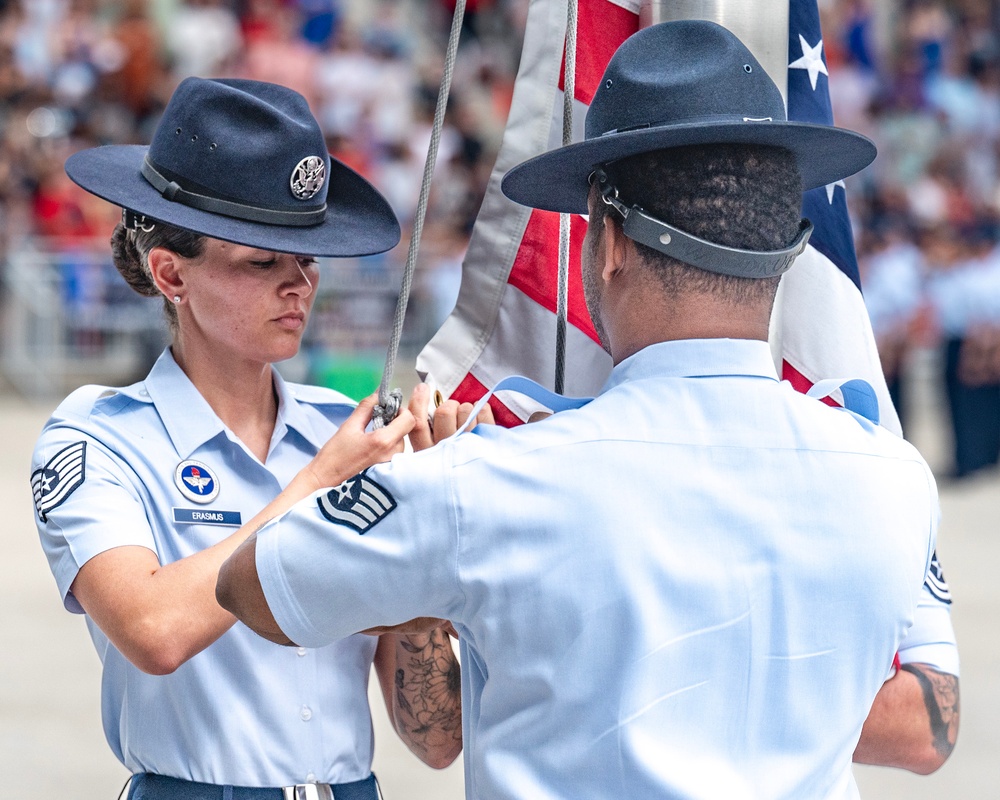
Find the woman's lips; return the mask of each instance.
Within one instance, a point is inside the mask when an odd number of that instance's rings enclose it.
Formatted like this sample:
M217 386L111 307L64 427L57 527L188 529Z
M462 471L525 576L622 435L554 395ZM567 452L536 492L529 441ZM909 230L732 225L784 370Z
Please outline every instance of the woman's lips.
M282 327L289 330L298 330L305 326L305 314L302 312L290 312L277 318L276 322Z

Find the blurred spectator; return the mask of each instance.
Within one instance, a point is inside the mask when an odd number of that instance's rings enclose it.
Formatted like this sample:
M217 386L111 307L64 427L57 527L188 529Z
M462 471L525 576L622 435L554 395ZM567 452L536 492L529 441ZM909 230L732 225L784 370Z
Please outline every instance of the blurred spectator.
M165 42L171 59L173 76L176 82L188 76L211 77L222 76L233 73L233 62L243 44L239 19L226 0L189 0L177 9L166 28Z
M1000 267L995 256L995 236L986 226L963 231L949 225L942 225L927 231L923 243L929 269L928 295L939 325L944 347L943 380L949 407L954 449L954 477L961 478L996 464L1000 455L1000 365L994 361L1000 323Z
M107 76L107 89L117 98L141 121L156 108L164 74L161 42L152 20L148 14L146 0L127 0L122 5L121 14L112 31L112 37L120 48L120 64Z
M363 129L364 120L380 89L378 78L379 68L373 55L366 51L358 33L352 27L345 27L340 35L320 57L317 64L317 81L318 103L316 114L328 135L335 135L348 138L358 138Z
M915 330L920 323L924 300L923 289L923 258L904 220L898 216L887 218L876 227L866 232L858 247L859 264L865 299L877 345L883 371L904 432L908 431L908 399L905 395L904 367L915 337Z
M960 227L971 225L975 218L975 208L967 190L964 161L961 153L942 147L928 165L924 174L908 187L907 196L910 213L918 226L933 226L945 223Z
M256 0L252 4L258 14L266 15L266 22L261 20L254 29L253 35L248 36L240 72L242 77L255 80L277 83L293 89L303 95L314 110L318 108L317 73L319 58L317 49L300 37L301 22L300 13L294 6L284 6L277 0L268 3L263 0Z

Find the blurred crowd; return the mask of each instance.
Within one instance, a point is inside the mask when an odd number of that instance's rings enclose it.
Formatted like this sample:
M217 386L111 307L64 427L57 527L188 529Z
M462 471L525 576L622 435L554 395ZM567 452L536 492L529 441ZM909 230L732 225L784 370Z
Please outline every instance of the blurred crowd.
M61 167L69 152L103 143L146 143L174 86L188 75L254 78L292 86L307 98L327 134L331 152L364 174L387 196L404 225L404 246L362 265L362 273L398 276L416 206L455 0L0 0L0 256L32 247L64 259L70 303L84 313L93 300L92 261L71 257L82 248L104 247L118 212L69 183ZM872 137L881 153L874 165L847 184L864 290L884 365L905 425L908 417L907 369L912 353L938 348L955 443L955 476L965 475L996 463L1000 452L1000 0L819 0L836 122ZM449 312L457 295L462 257L497 153L512 96L528 0L468 0L453 88L421 246L409 338L425 342ZM377 315L366 307L355 320L341 318L362 306L355 304L315 327L332 337Z
M908 0L891 5L879 0L846 0L820 4L824 12L824 44L829 67L831 98L837 123L864 133L877 142L880 154L874 165L848 183L849 199L864 293L886 374L905 428L911 408L905 391L908 360L918 350L937 349L953 437L954 477L961 477L996 464L1000 453L1000 4L994 0Z
M63 276L62 294L69 311L81 315L117 289L114 275L83 251L105 252L118 210L77 188L65 175L62 162L75 149L110 143L148 143L162 109L178 82L189 76L249 78L288 85L306 97L326 133L330 152L369 178L389 200L405 229L403 245L383 257L336 265L359 287L382 295L359 316L359 304L325 299L315 329L334 337L355 334L349 345L384 347L419 194L454 6L447 0L7 0L0 0L0 255L42 248ZM412 342L425 342L450 311L458 293L461 260L500 144L513 88L528 0L471 0L467 5L454 81L423 233L407 336ZM78 346L102 342L83 327L74 334ZM369 337L363 329L375 320L389 320ZM346 343L339 340L318 342L329 349Z

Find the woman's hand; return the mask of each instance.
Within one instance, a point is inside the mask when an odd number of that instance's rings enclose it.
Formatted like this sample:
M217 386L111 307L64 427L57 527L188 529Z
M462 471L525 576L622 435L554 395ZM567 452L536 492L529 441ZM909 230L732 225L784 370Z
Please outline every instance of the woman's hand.
M404 437L414 428L414 417L409 408L403 408L393 421L381 429L367 430L377 398L375 393L360 402L354 411L307 466L299 473L299 477L311 482L313 491L334 486L375 464L389 461L392 456L404 450Z

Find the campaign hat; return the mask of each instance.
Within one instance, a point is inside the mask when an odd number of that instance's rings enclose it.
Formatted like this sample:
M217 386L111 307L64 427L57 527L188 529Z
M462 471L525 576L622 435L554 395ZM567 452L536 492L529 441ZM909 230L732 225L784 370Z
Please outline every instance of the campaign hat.
M737 144L775 146L787 149L795 157L804 190L831 184L861 170L875 159L876 146L861 134L832 126L788 120L780 90L748 49L730 30L706 20L685 20L660 23L638 31L622 43L609 62L587 112L584 140L549 151L513 167L502 179L502 190L506 196L527 206L562 212L587 214L588 178L602 166L641 153L692 145Z
M191 77L178 84L163 113L149 145L110 145L79 151L68 158L64 167L70 178L84 189L127 210L143 224L161 222L214 238L268 250L302 255L347 257L374 254L393 248L400 239L399 223L387 201L364 177L329 155L323 134L303 95L277 84L241 79L206 79Z

